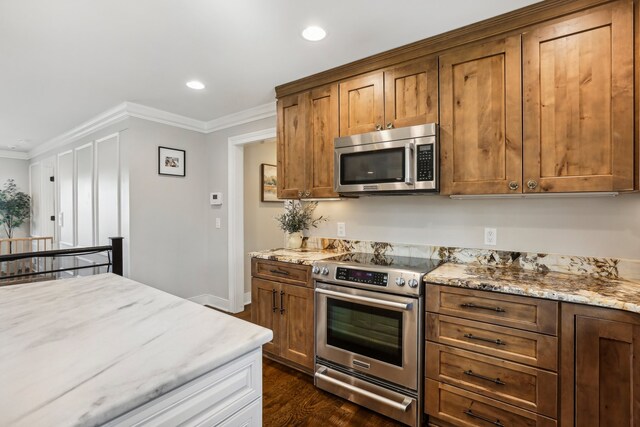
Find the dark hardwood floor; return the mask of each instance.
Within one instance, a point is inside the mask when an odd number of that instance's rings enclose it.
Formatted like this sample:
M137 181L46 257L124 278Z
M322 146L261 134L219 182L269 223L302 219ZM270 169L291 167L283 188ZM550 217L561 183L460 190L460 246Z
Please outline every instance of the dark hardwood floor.
M395 421L316 388L313 384L312 377L263 357L263 426L268 427L295 426L334 426L338 427L351 426L384 427L394 427L403 425ZM243 311L234 316L249 321L251 317L250 304Z

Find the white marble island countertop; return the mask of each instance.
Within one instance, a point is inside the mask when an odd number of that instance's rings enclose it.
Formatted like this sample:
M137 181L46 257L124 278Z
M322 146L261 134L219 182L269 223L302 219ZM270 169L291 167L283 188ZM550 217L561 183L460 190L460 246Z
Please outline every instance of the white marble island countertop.
M89 277L0 287L0 426L89 426L100 425L238 357L273 339L271 331L116 275L104 274Z

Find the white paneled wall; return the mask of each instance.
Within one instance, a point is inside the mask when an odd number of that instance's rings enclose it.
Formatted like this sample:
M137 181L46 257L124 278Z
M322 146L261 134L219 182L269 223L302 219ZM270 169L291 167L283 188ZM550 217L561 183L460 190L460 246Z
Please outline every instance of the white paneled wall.
M94 193L93 189L94 185L94 157L93 142L74 149L75 164L76 204L76 246L94 246L95 225L94 214Z
M109 237L119 236L121 228L120 221L120 185L119 138L119 134L114 134L96 141L96 166L97 170L96 177L96 209L97 245L105 245L109 244Z
M74 172L74 152L70 150L58 154L57 161L58 202L58 215L59 243L61 247L71 247L75 246L75 221Z
M41 190L42 183L41 162L37 162L29 166L30 186L30 192L32 207L32 214L30 220L30 232L32 236L42 236L41 223L41 219L42 215L39 215L42 211L40 204L42 191Z
M120 137L118 132L57 154L55 157L31 164L29 169L31 186L30 190L33 201L33 213L31 227L33 236L53 236L61 248L80 246L110 245L109 237L121 236L120 163ZM55 176L55 183L50 181L51 176ZM51 216L55 216L57 222L51 221Z

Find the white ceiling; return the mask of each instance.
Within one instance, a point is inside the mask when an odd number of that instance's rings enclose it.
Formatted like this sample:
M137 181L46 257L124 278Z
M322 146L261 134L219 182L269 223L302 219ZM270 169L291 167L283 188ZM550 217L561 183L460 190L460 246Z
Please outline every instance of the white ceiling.
M134 102L201 120L210 120L273 101L275 86L536 2L532 0L408 0L395 2L378 0L226 0L0 0L0 150L18 144L17 151L27 151L57 136L123 101ZM323 42L310 43L300 37L301 29L312 24L323 26L329 35ZM208 87L199 92L185 88L185 82L192 79L202 80Z

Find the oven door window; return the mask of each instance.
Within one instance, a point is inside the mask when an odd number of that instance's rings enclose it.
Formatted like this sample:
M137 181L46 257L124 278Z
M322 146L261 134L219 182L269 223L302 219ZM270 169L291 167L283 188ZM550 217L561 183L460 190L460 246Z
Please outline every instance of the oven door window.
M343 153L340 157L340 181L342 185L405 182L404 172L405 168L405 152L404 148L392 148L388 149L350 153Z
M402 366L403 313L397 311L364 305L331 298L327 298L327 344L351 352L398 366Z

